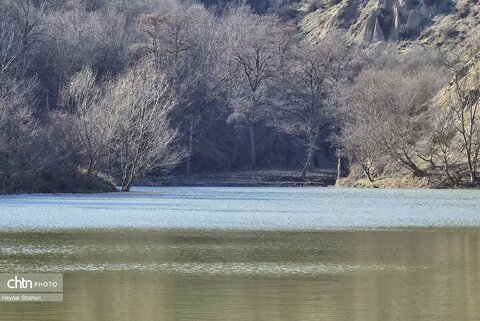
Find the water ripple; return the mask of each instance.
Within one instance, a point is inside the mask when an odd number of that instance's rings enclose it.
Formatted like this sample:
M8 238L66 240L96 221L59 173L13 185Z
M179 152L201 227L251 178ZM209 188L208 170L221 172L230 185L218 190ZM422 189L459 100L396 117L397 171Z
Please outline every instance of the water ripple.
M333 274L368 272L377 272L381 271L392 272L426 269L430 269L430 267L424 266L408 266L376 264L371 265L341 264L324 263L318 264L298 264L294 263L290 264L264 263L150 263L146 264L140 263L101 263L97 264L57 264L45 266L10 266L17 272L109 272L130 271L159 272L190 275L227 275L250 276L254 275L273 276L310 275ZM11 270L8 266L2 265L2 270Z

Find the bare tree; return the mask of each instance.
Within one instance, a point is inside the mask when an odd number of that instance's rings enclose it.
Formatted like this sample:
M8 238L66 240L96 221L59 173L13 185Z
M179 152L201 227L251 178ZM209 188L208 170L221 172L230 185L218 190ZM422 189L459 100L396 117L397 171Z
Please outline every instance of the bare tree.
M200 153L204 155L211 151L211 147L207 146L208 141L203 143L202 150L196 148L197 138L208 131L212 131L212 124L224 121L226 111L221 104L226 104L226 96L236 74L235 66L232 65L225 53L227 49L226 36L217 19L209 13L196 12L195 17L195 27L191 39L192 43L190 47L188 61L185 65L186 69L182 78L183 86L183 94L189 97L184 103L183 120L186 124L188 136L188 156L186 162L186 175L190 176L192 164L192 157Z
M456 130L460 135L462 139L462 144L467 162L470 182L472 184L476 183L477 179L477 169L480 150L480 65L477 63L472 63L466 69L464 68L455 70L455 75L450 87L447 90L447 96L446 103L451 114L454 118L453 124Z
M171 113L177 102L170 89L165 75L157 72L152 64L144 61L110 84L108 96L108 103L115 107L115 112L118 117L115 130L114 146L121 171L123 191L129 191L136 178L147 173L152 170L158 168L169 169L179 164L185 156L184 148L173 145L179 136L177 131L171 128L169 119Z
M297 59L282 87L287 89L287 94L285 98L286 103L283 109L285 116L285 124L288 132L299 133L305 138L306 152L306 160L302 172L302 179L313 166L315 152L318 148L321 133L325 131L332 119L330 109L335 103L335 88L347 73L347 59L348 49L339 41L325 41L314 45L304 44L297 50Z
M433 130L428 140L433 148L434 163L440 163L448 180L452 186L457 186L462 181L461 168L462 143L453 121L455 118L449 110L441 107L433 111L431 119Z
M105 101L101 83L100 85L96 80L97 74L89 68L85 68L73 76L63 91L63 98L65 103L74 119L73 126L71 130L72 135L76 136L80 148L86 160L86 177L87 181L95 170L98 162L102 160L113 137L115 124L116 121L113 107Z
M154 13L140 16L137 25L140 35L139 39L133 46L134 51L153 61L158 71L168 74L168 80L171 90L176 91L177 103L179 112L173 115L172 120L185 133L188 149L188 155L185 161L187 178L191 174L192 158L197 154L208 155L211 150L211 144L208 140L204 140L201 148L195 148L200 136L212 130L212 122L219 122L225 113L221 111L219 103L225 100L226 90L235 75L235 70L225 54L227 50L227 40L228 36L222 26L221 20L203 7L197 5L189 6L179 5L168 8L160 13Z
M432 130L429 120L429 104L431 100L446 82L446 71L433 62L425 62L422 56L411 56L413 55L396 58L392 60L388 57L382 58L381 65L368 68L361 73L350 91L342 117L349 130L344 130L345 133L357 132L350 137L344 136L346 140L357 140L346 145L354 145L363 150L371 150L371 146L375 146L383 154L417 176L422 176L426 175L425 161L431 166L431 149L424 142L424 138L429 136ZM365 142L367 146L360 146Z
M155 61L155 65L162 70L170 70L174 73L176 73L183 57L192 45L191 34L195 25L193 20L194 16L188 14L188 10L184 6L170 12L164 13L153 13L141 15L138 19L137 28L141 36L140 41L133 45L134 50L144 51Z
M65 85L65 81L72 75L83 67L92 65L96 55L95 36L98 32L98 25L95 14L87 11L86 3L80 2L72 2L47 16L46 20L50 27L47 31L48 37L48 41L47 46L52 49L45 52L45 56L54 64L56 73L60 73L57 85L61 88Z
M238 78L236 84L237 95L233 102L233 112L230 119L238 123L245 123L248 130L250 149L250 158L252 165L256 166L257 162L255 128L264 118L267 113L266 100L269 88L279 67L278 35L282 28L279 19L273 16L266 16L260 17L240 9L229 17L231 25L230 30L234 29L233 39L230 54L239 66L243 75Z
M11 14L12 21L18 29L17 32L20 39L22 55L25 55L31 48L34 45L39 41L41 37L45 36L44 30L46 17L52 7L52 1L48 0L44 0L36 3L31 0L6 0L8 8Z
M371 134L368 124L361 124L367 119L356 119L356 126L345 126L342 130L342 132L334 138L334 142L341 146L339 157L343 156L348 158L351 163L359 164L365 175L370 182L374 181L377 175L377 168L381 161L382 156L378 145L378 141Z
M1 192L5 193L8 189L15 190L17 186L22 184L21 180L24 175L30 174L37 169L37 154L34 145L40 129L38 122L33 115L32 106L34 102L33 97L34 89L36 84L34 79L28 79L25 75L26 70L23 61L21 49L15 42L14 36L4 23L0 23L0 186Z

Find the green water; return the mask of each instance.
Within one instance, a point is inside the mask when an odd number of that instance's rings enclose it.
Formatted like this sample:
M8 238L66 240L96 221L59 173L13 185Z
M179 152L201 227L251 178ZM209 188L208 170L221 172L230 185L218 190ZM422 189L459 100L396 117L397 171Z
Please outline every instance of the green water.
M125 230L77 230L49 232L10 232L1 234L0 272L64 272L64 303L0 303L0 320L89 320L223 320L380 320L480 320L480 228L423 228L418 229L401 229L352 231L290 231L152 230L137 229Z
M480 190L367 190L332 188L230 188L220 187L198 188L152 188L135 188L132 193L73 195L13 195L0 197L0 273L43 272L64 272L64 303L0 303L0 321L93 321L146 321L150 320L207 321L270 321L335 320L381 321L394 320L460 321L480 320Z

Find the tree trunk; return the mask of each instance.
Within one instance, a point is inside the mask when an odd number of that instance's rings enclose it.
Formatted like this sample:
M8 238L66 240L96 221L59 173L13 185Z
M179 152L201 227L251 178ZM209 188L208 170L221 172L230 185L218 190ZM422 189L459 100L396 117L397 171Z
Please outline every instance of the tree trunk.
M315 157L316 141L316 134L313 130L309 130L307 133L308 142L307 149L307 156L306 161L304 167L302 171L302 179L305 179L306 175L308 171L312 171L313 169Z
M370 170L368 167L364 166L362 166L365 174L367 177L367 178L370 182L374 182L374 180L371 175Z
M232 161L234 166L236 167L237 166L237 162L238 146L238 138L236 134L235 133L234 142L234 147Z
M127 192L129 192L131 188L134 181L134 175L132 174L130 174L129 178L125 181L122 184L122 191Z
M186 177L189 178L190 178L191 172L191 155L190 153L187 157L186 168Z
M476 169L473 161L471 144L472 143L468 144L468 140L465 139L465 143L466 149L465 147L467 158L469 171L470 181L471 184L474 184L476 180Z
M253 125L250 125L249 128L250 147L250 153L251 163L253 167L256 167L257 163L256 158L256 153L255 138L254 129Z
M125 192L129 192L131 188L134 181L135 175L135 165L133 165L129 168L127 167L124 172L122 184L122 188L121 190Z
M444 167L444 171L447 177L450 181L453 186L456 186L457 184L456 180L454 178L450 173L449 167L448 164L445 164Z
M470 183L473 184L476 182L476 173L475 169L470 169Z
M302 171L302 179L305 179L306 175L309 170L311 170L314 158L315 150L314 146L310 144L309 145L307 153L307 158L304 167Z
M84 184L86 186L88 186L91 177L93 173L95 168L96 162L92 160L90 160L87 170L85 179Z
M194 125L194 121L193 118L190 122L189 135L189 151L187 159L186 168L186 174L187 178L189 178L191 174L191 159L193 152L193 137Z
M337 171L336 180L339 180L341 178L341 174L342 170L341 171L342 166L341 157L339 156L337 156Z

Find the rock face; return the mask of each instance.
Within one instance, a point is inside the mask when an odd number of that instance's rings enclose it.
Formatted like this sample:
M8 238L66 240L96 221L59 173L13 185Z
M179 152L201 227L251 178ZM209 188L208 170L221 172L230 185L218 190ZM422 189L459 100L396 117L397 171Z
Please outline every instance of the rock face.
M399 0L395 1L379 1L376 7L372 12L368 13L368 21L363 28L362 33L363 40L367 42L390 41L396 41L400 39L407 38L419 34L424 27L432 22L433 17L447 11L449 7L448 0L421 0L417 1L407 0ZM369 23L372 19L376 21L375 24Z
M447 35L451 37L468 37L476 30L480 30L480 1L473 0L339 0L335 1L323 1L316 10L304 13L301 25L307 35L313 40L325 37L337 30L343 30L352 42L361 43L389 42L425 40L427 42L442 41L442 45L446 39L439 39Z

